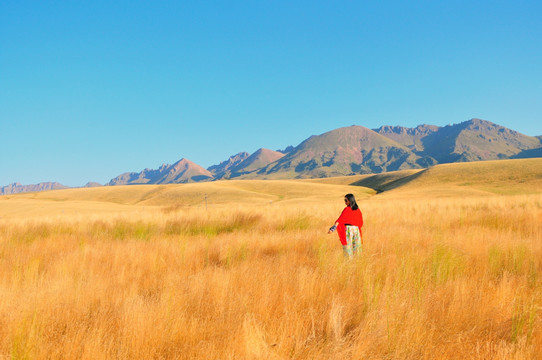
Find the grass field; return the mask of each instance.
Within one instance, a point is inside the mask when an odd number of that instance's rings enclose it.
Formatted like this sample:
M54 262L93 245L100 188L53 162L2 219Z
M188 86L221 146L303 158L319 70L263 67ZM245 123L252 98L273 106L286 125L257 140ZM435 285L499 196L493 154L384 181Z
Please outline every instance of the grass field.
M421 172L388 174L379 178L364 176L306 181L227 181L182 185L111 187L63 190L0 197L0 359L466 359L542 359L542 159L495 162L442 165ZM337 236L325 234L344 206L342 196L348 192L356 194L365 218L363 254L351 261L344 259ZM364 181L383 192L359 186Z

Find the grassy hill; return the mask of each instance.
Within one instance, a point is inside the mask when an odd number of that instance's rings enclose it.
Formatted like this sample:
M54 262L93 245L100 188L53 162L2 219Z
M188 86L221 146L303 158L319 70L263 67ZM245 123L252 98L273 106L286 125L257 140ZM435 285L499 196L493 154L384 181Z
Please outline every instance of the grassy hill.
M419 197L482 196L498 194L508 195L523 194L534 194L542 192L542 158L442 164L425 170L415 169L397 171L379 174L347 176L318 179L278 180L223 180L214 182L182 184L110 186L90 188L80 188L0 196L0 218L19 217L77 215L85 216L100 213L135 213L149 210L154 212L157 207L166 208L204 208L206 195L208 207L259 206L283 204L288 206L294 204L310 206L315 203L333 204L346 193L354 193L359 200L366 199L378 193L375 199Z
M72 214L114 213L143 211L157 207L172 208L178 207L195 208L204 208L207 195L207 205L211 207L229 207L238 205L249 206L259 206L271 204L281 204L321 202L340 202L344 194L353 192L361 199L375 194L373 189L343 184L332 184L310 183L293 180L225 180L213 182L184 184L110 186L91 188L78 188L53 191L20 194L0 197L0 218L15 217L48 216Z
M411 170L387 173L374 175L357 181L351 184L372 188L379 192L385 192L386 196L396 196L400 193L405 194L434 195L447 196L456 195L513 194L529 194L542 192L542 158L528 159L502 160L464 163L441 164L425 170Z

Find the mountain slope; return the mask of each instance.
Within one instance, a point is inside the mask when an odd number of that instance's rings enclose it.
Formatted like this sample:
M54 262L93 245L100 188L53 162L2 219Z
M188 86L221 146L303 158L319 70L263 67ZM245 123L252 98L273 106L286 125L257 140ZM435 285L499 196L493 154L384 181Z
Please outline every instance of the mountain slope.
M300 144L285 156L251 175L252 178L256 174L268 178L278 178L295 177L299 178L337 176L359 173L366 173L387 171L411 168L420 168L423 163L423 159L413 153L410 149L367 128L360 126L352 126L333 130L317 136L312 136Z
M107 185L120 185L143 184L157 184L180 183L184 183L213 180L213 176L209 171L187 159L184 158L172 165L164 164L157 170L149 169L145 169L138 173L134 172L122 174L111 180Z
M444 127L422 139L426 155L433 157L440 163L460 162L486 160L492 160L510 158L526 150L536 149L542 147L538 139L481 119L472 119L468 121Z
M171 166L168 170L166 174L159 178L157 182L158 184L177 183L185 183L190 182L211 180L213 177L209 171L187 159L183 158Z
M231 169L232 173L232 177L247 173L263 168L269 164L274 162L285 156L285 154L277 151L269 150L271 149L260 148L246 159Z

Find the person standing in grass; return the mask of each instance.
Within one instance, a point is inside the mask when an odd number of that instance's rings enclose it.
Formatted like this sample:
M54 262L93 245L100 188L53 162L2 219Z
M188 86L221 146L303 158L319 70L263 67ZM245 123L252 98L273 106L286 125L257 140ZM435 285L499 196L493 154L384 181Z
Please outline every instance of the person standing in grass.
M363 217L353 194L346 194L344 198L346 206L339 217L335 222L333 226L329 229L328 234L329 234L337 230L338 235L342 245L345 256L351 258L357 253L361 253L362 247L362 237L361 228L363 225Z

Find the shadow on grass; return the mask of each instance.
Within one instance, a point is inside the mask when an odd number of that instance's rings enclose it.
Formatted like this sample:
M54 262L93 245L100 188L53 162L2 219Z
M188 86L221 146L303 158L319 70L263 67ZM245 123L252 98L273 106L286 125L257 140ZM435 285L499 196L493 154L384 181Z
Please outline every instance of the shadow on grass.
M393 172L381 174L376 174L350 184L348 185L368 187L375 190L378 193L376 194L391 190L402 186L416 179L422 175L427 169L423 170L412 170Z

